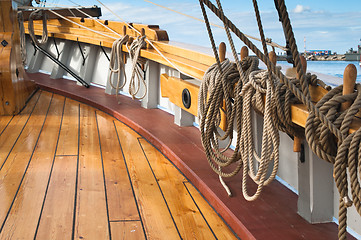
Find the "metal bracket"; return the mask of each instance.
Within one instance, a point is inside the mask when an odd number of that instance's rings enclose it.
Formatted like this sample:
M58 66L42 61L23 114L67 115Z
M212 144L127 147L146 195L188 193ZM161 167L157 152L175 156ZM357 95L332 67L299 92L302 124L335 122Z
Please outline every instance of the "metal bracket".
M77 39L77 43L81 54L83 59L82 65L84 66L86 59L86 58L82 49L79 40L78 42L78 37Z
M8 43L6 40L3 40L1 43L2 46L5 47L9 44Z
M57 46L57 44L55 38L53 38L53 40L56 50L57 54L57 58L56 58L58 61L61 54L59 51L59 50Z
M101 43L101 40L100 43L100 47L103 52L110 63L110 59L104 48Z
M48 52L40 47L40 46L34 44L34 47L49 58L54 62L57 64L71 75L84 86L88 88L89 88L89 84L81 78L66 66L61 62L58 60Z

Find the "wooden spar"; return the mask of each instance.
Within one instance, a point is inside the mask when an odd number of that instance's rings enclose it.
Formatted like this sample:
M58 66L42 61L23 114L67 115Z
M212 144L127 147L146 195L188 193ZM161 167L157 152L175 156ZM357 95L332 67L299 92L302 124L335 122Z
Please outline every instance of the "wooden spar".
M345 69L344 71L343 82L343 95L347 95L348 94L353 93L357 75L357 70L354 64L348 64ZM341 106L341 111L343 111L350 107L351 106L351 102L343 102Z
M83 12L92 17L98 17L102 16L101 10L102 9L94 5L94 7L74 8L55 9L51 10L63 16L74 17L86 18L88 17L81 12ZM59 16L45 9L43 10L47 15L48 19L59 19ZM23 10L23 16L25 21L27 21L32 11L33 10ZM76 10L79 9L80 11Z
M21 109L25 106L26 101L34 89L34 84L26 79L27 77L25 73L21 58L20 41L20 31L16 13L12 8L12 1L8 0L1 0L0 3L0 27L0 82L0 115L13 115L19 113Z

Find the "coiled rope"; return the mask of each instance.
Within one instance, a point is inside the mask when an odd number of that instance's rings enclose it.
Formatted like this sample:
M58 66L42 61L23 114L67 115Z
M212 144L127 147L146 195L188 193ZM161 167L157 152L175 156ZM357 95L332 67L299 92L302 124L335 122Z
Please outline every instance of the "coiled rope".
M129 56L132 62L132 69L131 76L129 84L129 93L132 97L134 99L138 99L138 100L142 99L146 96L147 92L147 88L145 80L143 71L141 67L141 65L145 65L146 61L145 59L140 57L140 50L146 46L145 38L147 37L144 35L145 36L140 36L132 42L129 48L128 47L129 52ZM144 87L144 92L142 96L138 97L136 96L139 92L141 88L142 84Z
M19 24L20 40L20 45L21 57L23 65L27 64L26 63L27 58L26 43L25 35L24 20L22 11L18 11L17 15Z
M358 92L347 95L341 95L342 86L330 91L315 107L310 98L310 93L308 88L309 82L314 84L319 81L313 76L307 75L303 72L295 40L285 4L283 0L274 1L278 6L286 34L290 47L299 80L291 79L286 78L270 61L265 50L264 54L225 16L217 0L218 8L212 4L209 0L200 0L200 3L214 52L215 52L215 45L204 8L204 4L261 59L267 66L269 72L273 72L276 77L280 80L276 93L288 100L293 99L293 95L307 107L310 114L306 126L306 137L311 147L316 154L327 161L334 163L334 175L340 196L339 219L339 239L346 239L347 208L354 204L359 214L361 215L361 189L360 185L361 165L359 160L361 132L360 128L354 133L347 135L353 118L360 108L360 101L359 97L361 89L357 84L356 91ZM212 161L221 166L228 164L231 160L236 161L237 157L243 157L243 152L239 154L239 140L237 135L237 144L231 159L224 158L220 157L217 149L218 145L213 144L213 149L209 150L205 147L207 157L213 170L221 176L229 176L233 174L224 174L215 166ZM206 118L213 118L212 115L208 116L203 115L201 126L201 132L204 131L204 126L211 126L217 124ZM346 111L339 113L338 110L340 103L351 100L353 102L352 106ZM220 104L216 105L208 103L204 113L209 114L219 110ZM350 172L351 184L352 202L348 194L348 185L347 170ZM209 101L213 92L217 93L219 97L222 96L219 89L213 90L209 88ZM260 19L257 13L257 7L254 3L257 20L262 37ZM338 147L329 143L331 138L337 139L338 143ZM262 180L262 173L258 174L252 176L257 180ZM236 172L243 166L239 161L237 167L232 173ZM248 165L244 165L244 175L248 174ZM228 77L221 74L219 78L223 81ZM276 97L278 102L282 101L282 97ZM287 121L279 120L277 121L287 124ZM215 138L211 134L207 133L207 136ZM288 129L287 125L279 128ZM215 110L207 106L215 106ZM277 107L279 113L282 108ZM237 133L241 132L238 128L237 126ZM202 139L205 136L202 132ZM254 200L251 196L249 200ZM211 130L214 131L215 127Z
M116 90L116 97L118 98L119 91L125 86L126 82L125 66L123 58L122 46L127 43L129 39L129 35L125 35L125 36L114 41L112 47L109 64L109 68L110 72L108 80L111 87ZM116 85L113 85L112 80L112 78L113 74L117 74ZM121 73L123 73L124 79L123 83L121 83Z
M34 44L38 45L42 45L46 43L48 39L47 22L47 16L44 12L44 11L39 9L34 11L29 15L28 24L29 34ZM34 25L33 20L36 19L40 19L38 18L42 18L43 28L42 36L39 42L38 38L35 35L34 29Z

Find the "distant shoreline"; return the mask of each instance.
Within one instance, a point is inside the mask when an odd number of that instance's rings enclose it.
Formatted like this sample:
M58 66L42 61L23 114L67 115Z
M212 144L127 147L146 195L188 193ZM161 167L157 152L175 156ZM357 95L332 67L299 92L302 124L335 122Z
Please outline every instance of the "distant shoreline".
M346 61L346 59L345 54L336 54L334 55L326 55L322 56L318 55L309 55L305 56L306 60L309 61ZM286 61L286 56L277 56L277 60L280 61Z

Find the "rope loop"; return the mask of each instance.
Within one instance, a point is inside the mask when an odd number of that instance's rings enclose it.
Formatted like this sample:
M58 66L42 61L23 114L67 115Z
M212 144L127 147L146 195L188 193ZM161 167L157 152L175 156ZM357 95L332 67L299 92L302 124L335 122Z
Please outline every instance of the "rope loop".
M34 44L38 45L42 45L46 43L48 39L47 23L47 19L48 19L47 15L43 10L39 9L34 11L29 15L28 24L29 35L34 43ZM43 32L40 41L38 39L35 35L34 26L34 25L33 21L37 19L42 19L43 27Z

